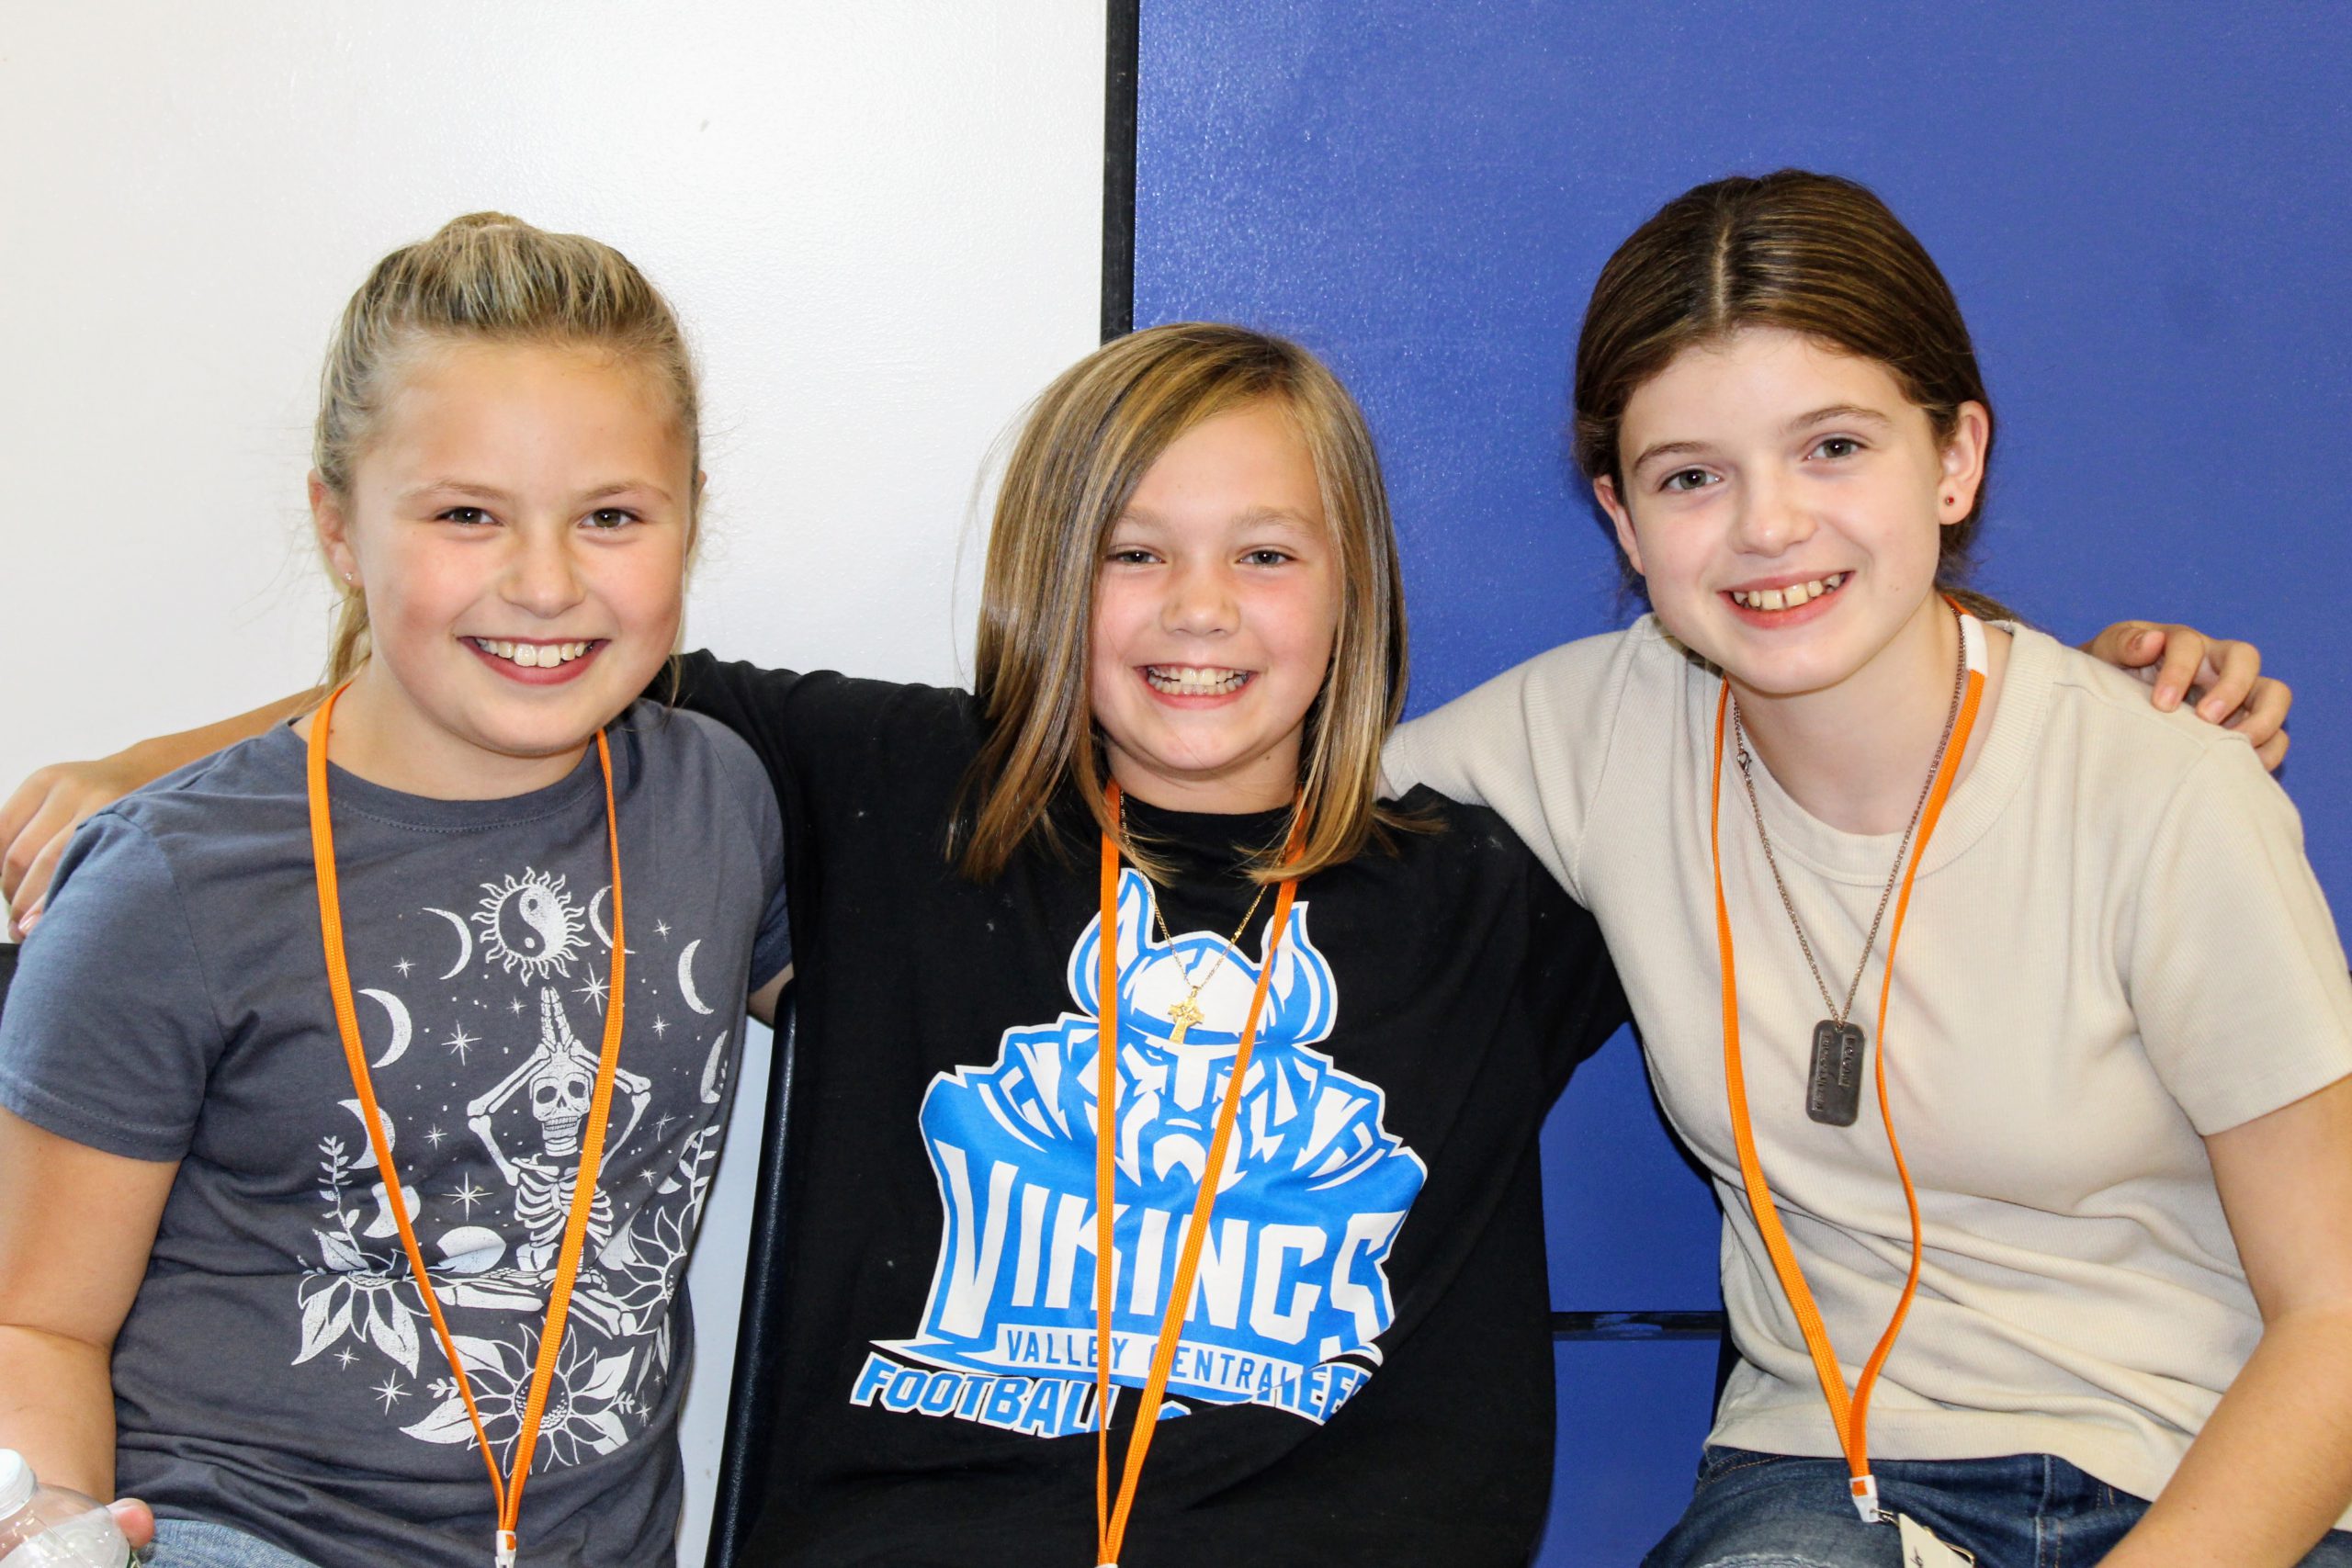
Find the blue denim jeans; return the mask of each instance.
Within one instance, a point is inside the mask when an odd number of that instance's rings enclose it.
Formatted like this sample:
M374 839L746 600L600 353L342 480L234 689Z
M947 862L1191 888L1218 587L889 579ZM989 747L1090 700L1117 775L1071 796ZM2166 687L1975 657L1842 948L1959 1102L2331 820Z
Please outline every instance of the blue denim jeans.
M315 1568L310 1562L273 1545L226 1526L205 1521L164 1518L157 1522L155 1542L151 1555L143 1560L152 1568Z
M1949 1545L1973 1553L1978 1568L2088 1568L2110 1551L2147 1510L2147 1502L2105 1484L2066 1461L2049 1455L2018 1455L1978 1460L1882 1461L1873 1466L1885 1510L1908 1514ZM1644 1559L1644 1568L1901 1568L1897 1531L1891 1524L1863 1524L1850 1504L1844 1461L1770 1455L1712 1446L1705 1450L1691 1500L1676 1529ZM2352 1568L2352 1533L2333 1530L2305 1557L2301 1568Z

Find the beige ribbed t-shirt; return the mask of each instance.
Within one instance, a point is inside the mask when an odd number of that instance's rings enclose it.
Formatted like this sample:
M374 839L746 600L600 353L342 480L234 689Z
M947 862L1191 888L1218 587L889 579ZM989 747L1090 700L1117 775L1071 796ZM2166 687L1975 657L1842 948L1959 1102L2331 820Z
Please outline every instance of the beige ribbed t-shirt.
M1919 874L1897 960L1884 1051L1894 1124L1920 1196L1926 1247L1921 1289L1870 1409L1875 1458L1947 1459L2049 1451L2140 1497L2154 1497L2256 1341L2261 1327L2199 1139L2282 1107L2352 1072L2352 982L2293 807L2241 739L2182 714L2157 714L2138 681L2020 628L1984 746L1951 798ZM1710 1440L1765 1451L1831 1457L1839 1446L1801 1335L1774 1276L1741 1186L1726 1107L1708 827L1718 676L1646 618L1628 631L1556 648L1399 730L1385 756L1391 785L1420 784L1497 808L1602 925L1636 1014L1653 1081L1674 1129L1709 1169L1727 1215L1720 1255L1725 1303L1740 1357ZM1767 1176L1850 1382L1894 1309L1908 1262L1908 1221L1873 1094L1850 1129L1815 1124L1804 1111L1812 1029L1824 1009L1770 878L1736 773L1726 767L1722 837L1751 1107ZM1794 906L1834 989L1850 977L1898 837L1854 836L1813 819L1758 762L1757 792ZM1854 1007L1874 1049L1883 936Z

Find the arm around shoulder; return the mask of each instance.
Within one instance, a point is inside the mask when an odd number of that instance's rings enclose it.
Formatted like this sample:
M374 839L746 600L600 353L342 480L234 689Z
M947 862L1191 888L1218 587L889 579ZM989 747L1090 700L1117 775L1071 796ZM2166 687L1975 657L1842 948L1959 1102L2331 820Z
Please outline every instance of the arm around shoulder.
M213 724L136 742L107 757L88 761L54 764L35 771L0 807L0 898L6 898L11 937L19 937L36 924L56 866L75 829L97 811L137 788L227 746L253 737L314 706L325 693L315 688Z
M1581 639L1541 654L1437 708L1397 728L1383 752L1387 789L1399 796L1419 784L1464 803L1487 806L1500 814L1574 897L1582 897L1576 874L1589 812L1606 776L1623 705L1639 666L1657 658L1656 635L1640 628Z

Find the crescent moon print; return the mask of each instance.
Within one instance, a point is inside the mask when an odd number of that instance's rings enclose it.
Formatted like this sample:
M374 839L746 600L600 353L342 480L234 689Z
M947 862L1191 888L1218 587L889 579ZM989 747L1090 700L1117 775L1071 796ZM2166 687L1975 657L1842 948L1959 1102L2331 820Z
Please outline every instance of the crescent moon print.
M612 934L602 922L600 909L611 892L609 885L594 895L586 912L586 918L591 928L609 952L613 946ZM628 949L628 953L634 957L636 949Z
M707 1016L715 1010L704 1004L695 990L691 966L694 955L702 940L698 938L688 943L681 954L678 965L678 982L683 998L696 1013Z
M473 941L469 928L461 917L447 909L427 907L426 912L437 915L449 921L460 938L461 947L459 955L452 967L439 978L446 980L454 977L467 966L472 957Z
M379 989L363 989L357 994L370 998L382 1004L392 1024L392 1038L383 1055L371 1065L377 1068L386 1067L400 1060L412 1042L412 1021L403 1003L396 997Z
M702 1103L714 1106L721 1100L724 1074L723 1050L731 1032L721 1032L714 1040L701 1075L699 1096Z

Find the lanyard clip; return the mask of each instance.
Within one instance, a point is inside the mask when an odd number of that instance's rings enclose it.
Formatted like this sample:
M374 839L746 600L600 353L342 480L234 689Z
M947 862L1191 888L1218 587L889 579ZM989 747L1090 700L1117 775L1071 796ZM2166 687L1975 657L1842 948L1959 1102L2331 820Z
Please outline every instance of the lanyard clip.
M494 1568L514 1568L519 1545L516 1531L501 1529L494 1533Z
M1850 1486L1851 1499L1860 1520L1867 1524L1875 1524L1892 1517L1881 1508L1878 1490L1874 1476L1867 1472L1851 1479Z

